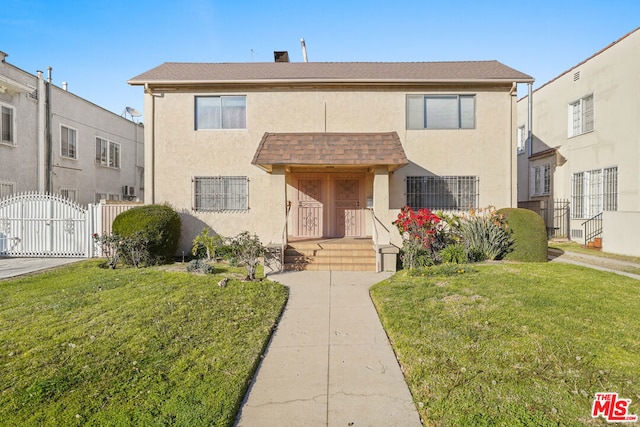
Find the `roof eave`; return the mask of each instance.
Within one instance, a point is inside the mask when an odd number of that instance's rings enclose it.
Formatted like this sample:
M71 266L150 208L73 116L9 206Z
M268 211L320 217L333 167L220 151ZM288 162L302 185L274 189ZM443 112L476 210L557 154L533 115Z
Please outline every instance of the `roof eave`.
M157 86L181 86L196 85L200 86L211 85L221 85L226 84L233 85L272 84L334 84L338 83L345 84L389 84L393 85L402 84L483 84L489 83L496 84L532 83L536 80L532 77L515 78L484 79L374 79L310 79L306 78L296 79L261 79L239 80L139 80L133 79L126 82L133 86L142 86L146 84Z

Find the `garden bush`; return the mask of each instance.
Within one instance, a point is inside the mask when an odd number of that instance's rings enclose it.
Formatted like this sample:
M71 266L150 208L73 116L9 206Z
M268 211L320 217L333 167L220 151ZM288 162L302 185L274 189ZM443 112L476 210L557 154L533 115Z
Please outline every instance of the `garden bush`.
M538 214L531 210L515 208L503 208L497 212L504 216L514 241L513 250L506 255L505 259L522 262L547 262L547 234L545 225L543 220Z
M113 222L113 233L124 238L129 238L135 236L146 242L146 254L145 259L151 264L171 263L177 250L180 236L181 221L177 212L168 205L145 205L143 206L135 207L119 214ZM123 252L122 257L125 262L132 264L134 260L128 259L127 254Z
M456 243L454 244L450 244L440 251L440 257L442 262L446 263L459 264L463 264L467 262L467 254L464 245L460 243Z
M504 217L496 212L494 208L490 208L473 210L464 216L461 222L460 233L463 241L466 246L469 261L474 262L502 259L511 249L514 242L507 228Z

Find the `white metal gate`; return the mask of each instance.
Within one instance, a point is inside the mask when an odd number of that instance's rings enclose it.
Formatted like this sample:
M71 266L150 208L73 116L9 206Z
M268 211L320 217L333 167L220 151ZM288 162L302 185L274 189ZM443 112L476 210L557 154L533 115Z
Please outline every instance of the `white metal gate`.
M0 256L29 257L93 257L94 247L92 236L97 222L96 211L91 205L86 209L58 195L35 193L24 193L0 200Z

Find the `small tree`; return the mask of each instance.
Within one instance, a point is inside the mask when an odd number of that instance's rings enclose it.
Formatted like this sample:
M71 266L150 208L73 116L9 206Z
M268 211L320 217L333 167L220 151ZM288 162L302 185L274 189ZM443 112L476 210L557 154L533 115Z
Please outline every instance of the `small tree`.
M246 268L247 274L246 280L254 281L258 264L259 264L259 258L266 253L266 249L262 244L256 235L251 236L248 231L244 231L229 240L229 244L233 253L236 257L239 265L243 265Z
M192 251L192 255L198 258L202 258L205 254L207 260L211 260L215 256L217 247L221 244L221 238L216 235L209 235L209 227L204 227L201 233L193 240Z

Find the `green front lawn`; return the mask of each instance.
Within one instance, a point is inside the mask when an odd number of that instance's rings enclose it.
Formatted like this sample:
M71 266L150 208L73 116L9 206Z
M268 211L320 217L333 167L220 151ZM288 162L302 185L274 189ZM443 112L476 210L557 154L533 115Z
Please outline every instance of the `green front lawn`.
M268 281L248 283L233 279L222 289L217 282L224 276L243 277L245 270L220 267L215 275L197 275L157 268L108 270L97 267L100 261L88 261L39 275L0 282L0 425L171 425L194 426L231 425L274 325L286 303L287 291L285 287Z
M371 293L383 323L404 370L405 376L425 425L537 425L580 425L592 423L591 412L595 392L617 392L621 398L631 399L630 413L640 415L640 329L637 322L640 309L640 281L616 275L561 263L533 264L500 263L476 267L477 272L449 276L421 277L401 272L372 288Z

